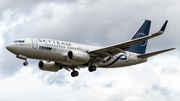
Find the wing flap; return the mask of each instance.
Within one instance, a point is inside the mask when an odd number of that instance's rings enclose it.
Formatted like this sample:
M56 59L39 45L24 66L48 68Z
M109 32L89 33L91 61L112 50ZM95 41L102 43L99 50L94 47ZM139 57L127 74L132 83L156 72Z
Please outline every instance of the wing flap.
M159 51L149 53L138 55L138 57L143 58L145 58L152 57L152 56L160 54L171 50L174 50L176 48L169 48L171 49L167 49Z

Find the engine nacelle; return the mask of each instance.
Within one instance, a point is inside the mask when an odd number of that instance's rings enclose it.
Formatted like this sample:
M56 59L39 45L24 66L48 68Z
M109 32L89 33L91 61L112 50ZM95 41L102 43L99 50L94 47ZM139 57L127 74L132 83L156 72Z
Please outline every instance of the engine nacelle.
M39 67L39 69L47 71L51 71L56 72L61 69L63 68L58 64L54 62L40 61L38 65Z
M82 51L78 51L72 50L74 51L69 51L67 55L68 60L71 60L72 62L76 62L80 64L82 64L87 63L90 59L90 57L88 53Z

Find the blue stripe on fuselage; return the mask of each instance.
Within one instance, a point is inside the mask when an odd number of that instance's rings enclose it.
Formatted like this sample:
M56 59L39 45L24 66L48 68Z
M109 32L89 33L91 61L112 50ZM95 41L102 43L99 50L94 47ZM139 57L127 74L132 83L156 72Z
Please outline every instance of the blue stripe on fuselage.
M101 66L103 67L107 67L113 64L119 60L119 59L124 60L128 59L127 58L127 56L123 54L122 54L116 58L113 62L105 66ZM112 58L109 58L105 61L101 63L104 63L108 62L108 61ZM124 58L122 57L125 56Z

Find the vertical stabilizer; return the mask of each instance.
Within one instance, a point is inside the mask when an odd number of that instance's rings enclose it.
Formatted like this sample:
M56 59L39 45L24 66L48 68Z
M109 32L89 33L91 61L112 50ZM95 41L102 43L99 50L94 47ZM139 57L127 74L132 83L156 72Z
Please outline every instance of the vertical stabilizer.
M149 35L150 25L151 25L151 21L147 20L146 19L135 33L130 40L131 40L142 37ZM127 51L136 53L140 54L144 54L146 52L146 48L147 46L148 40L141 42L130 46L131 48Z

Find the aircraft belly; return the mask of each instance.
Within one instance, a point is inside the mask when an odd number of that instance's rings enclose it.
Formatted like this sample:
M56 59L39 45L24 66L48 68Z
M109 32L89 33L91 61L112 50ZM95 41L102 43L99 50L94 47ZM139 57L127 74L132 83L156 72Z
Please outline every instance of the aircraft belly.
M29 49L28 51L21 55L24 55L28 57L29 58L35 59L46 60L57 61L66 59L67 58L63 56L63 54L57 51L56 52L48 51L37 50L33 49Z

